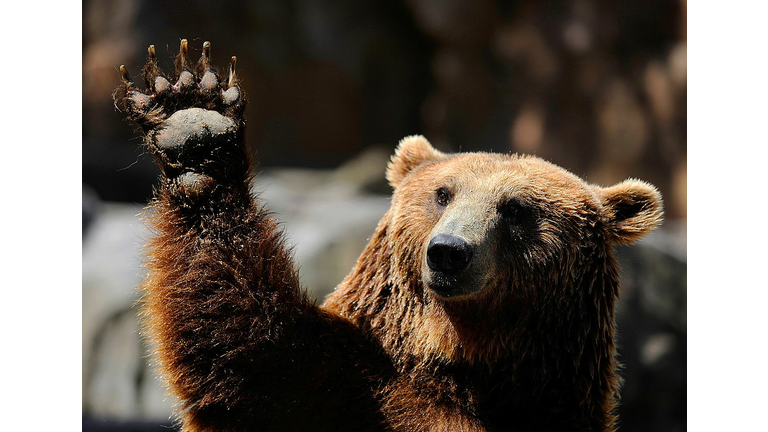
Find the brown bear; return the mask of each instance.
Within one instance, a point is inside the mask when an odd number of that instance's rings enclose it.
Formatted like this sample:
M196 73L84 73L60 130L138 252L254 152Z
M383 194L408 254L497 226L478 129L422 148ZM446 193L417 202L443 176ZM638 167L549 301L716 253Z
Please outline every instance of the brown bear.
M590 185L569 172L536 157L485 153L445 154L434 149L422 136L407 137L400 143L388 167L387 178L394 190L390 210L384 215L353 270L320 307L303 290L278 225L251 190L252 174L244 139L245 94L238 81L233 57L227 74L221 76L210 62L210 44L205 42L199 62L190 62L184 39L171 77L158 69L153 46L143 73L147 90L137 89L122 66L123 81L114 94L116 102L140 128L163 173L148 215L157 235L148 243L148 276L142 290L144 331L157 343L156 359L172 393L177 396L184 431L290 430L502 431L613 431L618 383L614 338L614 303L618 295L618 271L611 247L632 242L656 227L662 219L662 199L654 187L634 179L606 188Z

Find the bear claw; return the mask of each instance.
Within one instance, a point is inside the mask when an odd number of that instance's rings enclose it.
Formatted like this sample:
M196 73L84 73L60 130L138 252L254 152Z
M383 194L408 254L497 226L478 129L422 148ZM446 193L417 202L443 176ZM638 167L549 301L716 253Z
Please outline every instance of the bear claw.
M188 51L188 43L187 39L182 39L180 43L180 47L179 52L175 60L176 71L182 71L187 70L189 66Z
M236 67L237 58L236 56L232 56L230 61L230 65L228 83L228 88L230 88L235 84L236 80L236 71L235 73Z
M192 67L187 55L189 50L188 41L182 38L179 51L174 61L173 82L158 68L155 45L148 46L148 60L141 71L146 85L146 92L137 89L126 67L121 64L120 69L122 83L114 95L116 102L122 104L131 115L133 120L141 124L144 116L155 109L146 100L155 101L158 96L177 100L164 105L174 105L176 110L196 106L207 109L226 109L229 115L233 114L232 109L241 112L244 107L244 97L239 85L236 69L236 56L231 57L227 78L223 82L211 60L211 44L208 40L203 43L202 53L196 67ZM162 108L162 101L157 101ZM144 96L137 96L138 92Z
M119 68L121 75L121 79L126 82L130 84L133 84L130 76L125 65L121 65Z
M210 52L211 44L209 41L205 41L203 44L203 57L207 59L211 58L210 57Z

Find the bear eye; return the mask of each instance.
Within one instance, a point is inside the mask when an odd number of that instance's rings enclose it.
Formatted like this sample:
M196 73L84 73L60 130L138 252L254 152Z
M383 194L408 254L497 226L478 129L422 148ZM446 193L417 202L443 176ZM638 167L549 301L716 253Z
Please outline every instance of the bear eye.
M530 214L530 210L519 201L516 198L511 200L507 201L499 206L498 210L501 215L509 224L516 225L522 224L529 219Z
M441 206L447 206L451 201L451 197L452 199L450 192L445 188L441 188L437 190L436 195L436 202Z

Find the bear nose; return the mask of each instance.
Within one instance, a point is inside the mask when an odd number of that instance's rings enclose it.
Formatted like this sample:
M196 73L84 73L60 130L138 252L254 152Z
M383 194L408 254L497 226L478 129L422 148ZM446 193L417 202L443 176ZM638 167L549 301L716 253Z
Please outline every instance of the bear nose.
M436 236L429 242L427 250L427 264L431 270L454 275L458 274L468 266L473 254L472 247L465 241L455 236L441 234Z

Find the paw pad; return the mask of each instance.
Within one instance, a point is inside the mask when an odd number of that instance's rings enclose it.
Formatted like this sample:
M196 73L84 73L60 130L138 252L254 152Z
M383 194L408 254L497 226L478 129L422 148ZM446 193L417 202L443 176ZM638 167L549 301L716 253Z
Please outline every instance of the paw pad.
M154 136L155 144L161 148L172 148L181 146L192 141L214 140L218 137L234 133L236 129L236 123L230 118L226 117L215 111L198 108L190 108L173 113L165 122L164 127L156 132Z

